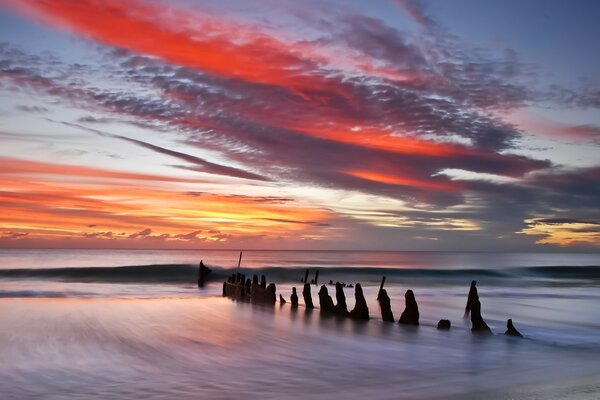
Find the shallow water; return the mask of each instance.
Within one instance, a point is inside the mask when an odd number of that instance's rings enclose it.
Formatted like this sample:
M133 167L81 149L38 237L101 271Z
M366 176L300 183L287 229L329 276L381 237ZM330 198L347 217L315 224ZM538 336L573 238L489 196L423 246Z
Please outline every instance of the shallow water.
M572 274L523 269L543 265L593 265L593 256L584 255L552 264L552 258L544 255L527 264L518 254L509 257L514 263L490 269L483 265L457 263L456 259L474 257L485 263L482 253L451 256L447 269L462 271L457 274L395 273L396 269L417 269L419 262L431 270L444 269L441 255L426 254L412 264L395 265L393 260L408 255L361 255L355 263L347 253L340 256L317 254L322 280L342 280L349 276L368 278L364 288L372 319L365 323L321 317L318 310L292 309L289 304L266 307L233 301L220 297L221 285L218 279L200 291L193 280L195 267L189 267L191 283L182 278L157 282L156 278L135 280L130 275L97 279L98 275L44 274L21 276L0 273L0 391L2 399L68 399L143 398L156 399L310 398L387 399L486 398L502 399L559 398L598 399L600 394L597 378L600 374L600 288L594 267ZM364 270L370 266L389 268L386 285L397 320L403 308L403 291L413 288L422 318L418 329L380 322L376 296L378 275ZM2 271L46 268L135 265L139 254L123 253L111 261L90 263L89 252L78 253L84 262L76 263L77 252L68 253L68 262L56 255L43 265L23 251L16 262L3 264ZM488 269L494 273L477 273L483 315L496 335L485 337L471 334L469 321L462 319L470 277L463 269ZM276 273L278 292L288 297L300 271L288 268ZM526 339L504 337L506 318L512 318ZM266 262L283 254L254 255L264 260L260 268L285 267L288 261ZM436 331L435 325L441 317L453 321L450 332ZM308 268L301 255L297 255L293 267ZM349 309L353 306L353 290L346 289ZM150 263L166 264L167 255L163 254ZM221 265L232 256L232 252L221 253ZM181 258L172 254L175 263L193 262ZM313 300L318 290L313 286ZM349 272L346 267L360 268ZM548 263L539 263L546 256Z

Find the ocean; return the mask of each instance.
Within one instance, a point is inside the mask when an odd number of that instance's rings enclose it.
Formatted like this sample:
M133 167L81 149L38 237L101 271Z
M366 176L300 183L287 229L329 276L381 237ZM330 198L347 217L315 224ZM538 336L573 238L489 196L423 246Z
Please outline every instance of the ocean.
M264 251L244 251L241 269L237 270L238 251L178 250L0 250L0 399L220 399L290 399L294 398L333 399L600 399L600 254L413 252ZM289 301L292 286L300 288L305 269L319 270L319 282L362 283L372 319L366 322L321 316L318 309L305 310L301 296L299 309L290 308ZM254 305L221 297L222 283L228 275L239 270L247 275L264 273L289 303L270 306ZM376 296L382 276L386 276L386 286L396 321L404 308L404 292L412 288L420 310L420 327L408 327L382 322ZM470 321L463 317L470 281L477 280L483 316L495 335L483 336L470 333ZM199 260L212 269L208 285L200 290L196 284ZM506 319L511 318L525 338L505 337ZM439 319L449 319L453 325L449 332L435 329ZM354 290L345 288L349 310L354 306ZM318 287L313 285L312 294L316 307Z

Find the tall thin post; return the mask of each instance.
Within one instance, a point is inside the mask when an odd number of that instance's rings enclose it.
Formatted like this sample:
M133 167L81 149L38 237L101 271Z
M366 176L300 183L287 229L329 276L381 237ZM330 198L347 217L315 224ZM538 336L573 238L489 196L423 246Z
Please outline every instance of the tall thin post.
M384 276L383 275L382 280L380 286L380 287L379 291L383 290L384 285L385 283L386 277Z
M240 268L241 264L242 256L243 252L241 251L240 251L238 263L238 268Z

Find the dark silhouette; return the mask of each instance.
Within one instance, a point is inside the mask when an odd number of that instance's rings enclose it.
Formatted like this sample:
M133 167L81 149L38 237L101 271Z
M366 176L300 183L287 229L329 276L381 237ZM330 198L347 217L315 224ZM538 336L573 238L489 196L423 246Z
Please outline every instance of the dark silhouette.
M377 300L378 300L380 307L383 321L390 322L394 322L395 320L392 312L391 307L390 299L385 289L381 289L379 292Z
M512 319L508 319L507 322L507 329L505 333L505 335L513 336L518 337L523 337L523 336L514 326L512 322Z
M478 296L473 301L471 307L471 312L472 332L485 333L492 333L490 329L483 319L481 313L481 306Z
M476 282L474 279L471 283L470 288L468 295L467 303L465 309L465 313L464 315L466 319L469 315L472 308L472 305L475 298L478 298L478 294L476 286Z
M206 281L207 276L211 271L211 269L210 269L204 265L202 260L201 260L199 265L198 276L198 287L200 288L204 287L204 285Z
M329 285L333 285L334 284L332 280L330 280L329 283Z
M304 301L306 308L311 309L315 308L312 300L310 284L306 283L304 285L303 291L303 295Z
M349 312L347 308L346 298L344 293L342 284L338 282L336 282L336 302L335 311L337 315L344 316L348 316Z
M245 283L245 293L246 295L250 295L251 291L252 283L252 281L248 278Z
M314 281L315 286L316 285L318 284L319 270L316 270Z
M384 276L383 275L379 290L380 292L383 288L385 283L386 277Z
M266 279L265 275L261 275L261 280L260 285L262 288L266 288Z
M419 325L419 312L417 303L414 294L412 290L407 290L405 294L405 309L402 314L398 322L401 324L410 325Z
M353 310L349 314L350 318L360 320L369 320L369 312L367 304L360 283L357 283L355 287L355 306Z
M292 287L292 293L290 297L290 299L292 307L297 307L298 305L298 297L296 289L296 287Z
M276 287L274 283L272 283L266 286L266 278L263 274L261 284L258 283L258 277L254 274L252 281L243 274L239 273L235 273L228 277L227 281L223 283L223 296L242 301L249 301L253 303L270 304L275 304L277 300L276 291Z
M437 327L437 329L440 330L448 330L451 328L451 324L450 320L442 319L438 322Z
M308 282L309 269L306 269L305 275L303 279L303 280L300 281L306 283Z
M276 293L276 285L273 283L271 283L267 286L266 291L266 297L265 302L269 304L275 304L277 300Z
M286 301L280 293L279 298L279 300L281 304L285 304L286 302Z
M238 263L238 268L240 268L241 264L242 256L243 252L241 251L240 251Z
M327 288L325 285L322 285L318 293L321 314L325 315L329 315L335 313L335 307L331 296L329 296Z

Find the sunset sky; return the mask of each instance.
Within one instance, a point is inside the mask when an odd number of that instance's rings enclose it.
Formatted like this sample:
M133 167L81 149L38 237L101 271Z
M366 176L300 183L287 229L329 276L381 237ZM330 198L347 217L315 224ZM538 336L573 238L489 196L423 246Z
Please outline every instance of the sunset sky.
M219 0L0 0L0 247L320 249L544 251L600 249L600 1L359 0Z

